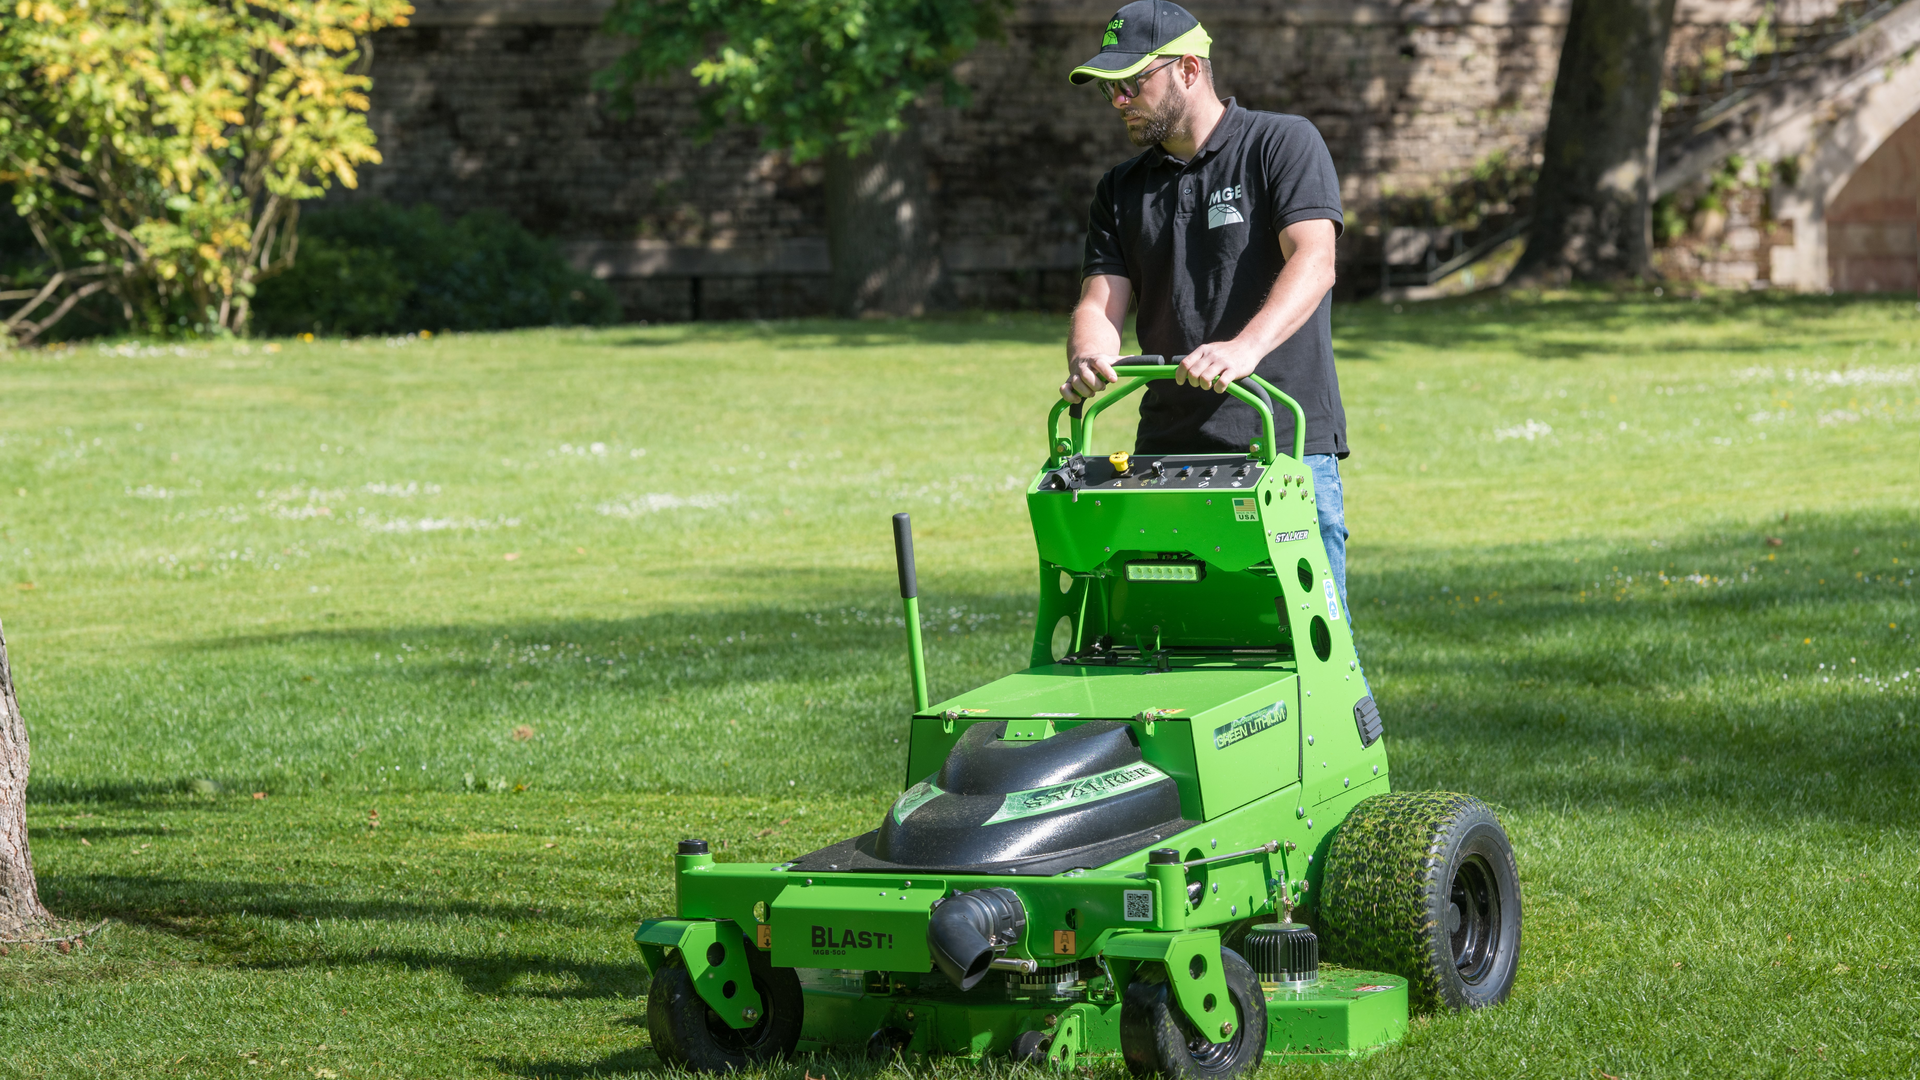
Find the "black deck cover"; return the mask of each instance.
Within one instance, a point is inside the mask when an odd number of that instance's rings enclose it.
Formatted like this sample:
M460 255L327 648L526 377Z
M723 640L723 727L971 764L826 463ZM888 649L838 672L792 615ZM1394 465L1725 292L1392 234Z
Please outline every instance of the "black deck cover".
M974 724L966 731L937 774L910 789L889 809L880 829L803 856L793 864L793 870L1047 874L1100 866L1145 848L1195 824L1182 818L1176 783L1144 762L1129 724L1093 721L1037 741L1004 741L1005 722Z

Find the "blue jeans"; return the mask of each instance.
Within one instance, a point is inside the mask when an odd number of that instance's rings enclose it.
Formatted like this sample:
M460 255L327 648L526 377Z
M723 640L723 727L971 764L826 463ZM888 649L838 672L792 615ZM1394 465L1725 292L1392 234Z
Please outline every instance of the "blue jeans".
M1306 455L1305 461L1312 473L1319 526L1329 564L1341 601L1343 612L1351 623L1351 612L1347 602L1346 571L1346 542L1350 535L1344 523L1343 494L1336 456L1329 454Z

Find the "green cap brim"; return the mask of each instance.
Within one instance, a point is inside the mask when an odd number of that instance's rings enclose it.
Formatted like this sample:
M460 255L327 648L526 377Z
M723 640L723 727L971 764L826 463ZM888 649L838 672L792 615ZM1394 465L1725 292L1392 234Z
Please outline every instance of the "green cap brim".
M1205 58L1210 57L1211 38L1202 26L1197 25L1153 52L1147 53L1126 53L1115 51L1104 51L1071 71L1069 77L1071 83L1081 85L1094 80L1116 80L1128 78L1143 70L1159 57L1192 55Z

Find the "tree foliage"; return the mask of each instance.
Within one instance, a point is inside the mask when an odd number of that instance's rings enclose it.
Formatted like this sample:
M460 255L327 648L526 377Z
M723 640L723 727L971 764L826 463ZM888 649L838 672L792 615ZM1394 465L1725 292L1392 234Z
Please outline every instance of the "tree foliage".
M256 283L291 264L296 249L298 204L321 194L334 182L355 187L358 166L380 161L366 118L370 80L358 70L362 38L385 25L403 25L413 8L401 0L17 0L0 10L0 178L13 184L13 205L29 222L47 261L36 276L0 290L0 297L23 302L6 317L6 331L31 341L87 296L104 290L118 300L126 319L145 332L238 330L244 326Z
M690 72L706 91L702 98L707 134L731 122L760 127L766 146L790 150L795 160L811 159L837 148L852 156L863 152L877 137L904 129L903 112L932 87L938 86L949 103L965 102L965 89L953 76L953 66L985 37L998 35L1008 0L618 0L604 22L608 31L636 42L601 78L602 87L626 92L638 82Z

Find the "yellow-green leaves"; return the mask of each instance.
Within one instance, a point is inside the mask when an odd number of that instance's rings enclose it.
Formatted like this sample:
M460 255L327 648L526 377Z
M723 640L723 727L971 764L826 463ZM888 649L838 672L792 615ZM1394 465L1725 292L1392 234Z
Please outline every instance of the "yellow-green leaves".
M23 0L0 12L0 178L12 182L15 209L34 223L49 257L46 280L67 275L60 289L6 315L9 333L30 341L72 306L66 299L90 283L62 268L80 262L97 267L92 284L111 292L143 330L233 330L243 326L254 284L292 261L298 202L318 196L335 182L355 187L360 166L381 160L365 120L370 79L354 72L361 37L385 25L403 25L412 9L404 0Z

